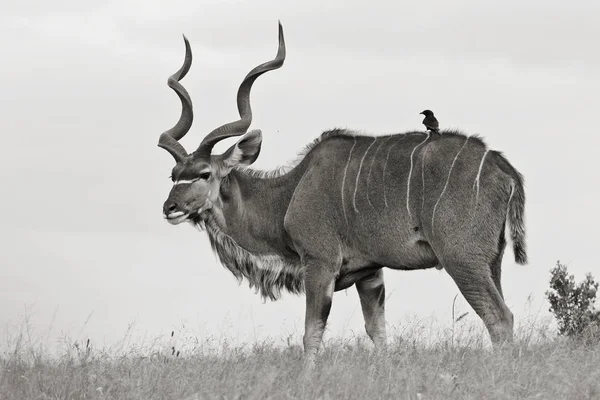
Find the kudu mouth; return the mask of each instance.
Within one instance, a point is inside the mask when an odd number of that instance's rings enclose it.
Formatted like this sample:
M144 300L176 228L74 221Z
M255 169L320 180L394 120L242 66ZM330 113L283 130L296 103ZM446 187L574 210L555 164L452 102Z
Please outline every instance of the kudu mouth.
M177 211L169 214L168 215L163 213L164 218L171 224L174 225L180 224L189 218L189 214L181 211Z
M186 220L191 214L190 210L186 210L178 204L179 203L168 200L163 204L163 217L170 223L174 225L178 224Z
M210 201L207 200L203 205L195 209L189 210L174 209L171 211L163 210L163 218L172 225L176 225L186 221L193 221L198 219L202 219L202 213L210 208Z

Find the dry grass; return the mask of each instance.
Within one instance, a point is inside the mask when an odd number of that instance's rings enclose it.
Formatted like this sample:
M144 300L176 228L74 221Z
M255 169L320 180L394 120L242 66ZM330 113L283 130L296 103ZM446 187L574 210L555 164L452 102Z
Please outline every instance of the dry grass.
M306 399L548 399L600 399L600 346L583 344L563 339L544 337L543 332L520 328L515 347L493 352L487 344L487 338L478 325L476 330L462 328L458 334L422 341L425 330L413 325L390 341L389 351L377 354L364 337L348 340L331 340L326 342L315 371L307 376L302 373L302 350L297 344L278 345L274 340L246 345L230 346L228 340L208 340L201 342L190 336L176 343L169 335L160 346L129 344L126 349L97 350L87 343L66 345L60 354L52 356L20 335L11 344L11 351L2 355L0 362L0 398L4 400L19 399Z

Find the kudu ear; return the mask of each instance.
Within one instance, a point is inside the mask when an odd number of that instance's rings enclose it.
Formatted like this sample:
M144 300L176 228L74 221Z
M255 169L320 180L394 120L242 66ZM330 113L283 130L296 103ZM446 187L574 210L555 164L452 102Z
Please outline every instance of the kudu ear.
M228 171L237 166L247 166L255 162L259 155L261 149L262 139L262 135L261 130L252 130L244 135L239 141L222 154L222 161L224 166Z

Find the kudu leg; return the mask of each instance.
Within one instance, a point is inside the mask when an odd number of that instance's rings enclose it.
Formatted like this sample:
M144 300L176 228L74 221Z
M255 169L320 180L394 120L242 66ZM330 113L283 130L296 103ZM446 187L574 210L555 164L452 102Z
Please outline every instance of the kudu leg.
M305 332L303 340L305 353L306 361L309 366L313 366L316 360L316 355L321 344L324 331L331 307L334 290L335 278L333 270L330 267L314 261L305 262L306 267L305 276L306 309L305 320Z
M491 275L496 287L503 299L504 298L501 283L501 267L504 251L506 247L506 241L504 235L504 231L500 237L498 246L498 250L495 259L490 263Z
M504 300L493 279L490 266L486 264L476 264L464 262L445 262L444 265L448 273L456 283L459 289L467 301L483 321L490 335L493 346L498 346L513 341L513 315Z
M365 329L377 349L385 347L387 340L386 334L385 311L385 287L383 277L383 268L355 283L360 300L365 324Z

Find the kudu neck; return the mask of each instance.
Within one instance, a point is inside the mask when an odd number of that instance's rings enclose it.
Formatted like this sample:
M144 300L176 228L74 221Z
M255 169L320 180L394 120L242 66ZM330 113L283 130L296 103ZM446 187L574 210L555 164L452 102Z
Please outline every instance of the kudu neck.
M283 225L284 217L296 187L305 170L305 163L301 163L288 172L275 177L269 177L250 170L232 170L223 186L221 192L221 209L213 211L221 214L220 218L224 222L222 230L240 246L250 252L257 254L282 254L286 252L285 238L286 234Z

